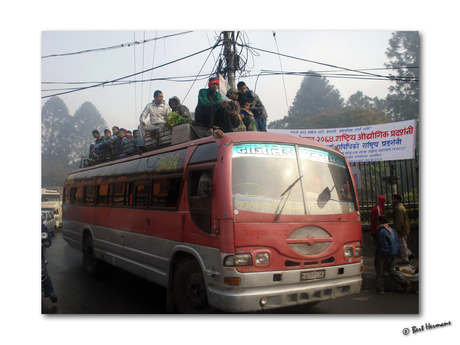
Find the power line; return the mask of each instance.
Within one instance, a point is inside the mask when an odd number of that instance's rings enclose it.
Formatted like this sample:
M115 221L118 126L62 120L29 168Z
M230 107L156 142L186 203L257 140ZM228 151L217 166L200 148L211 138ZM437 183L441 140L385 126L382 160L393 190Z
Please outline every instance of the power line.
M205 80L209 78L213 73L203 73L203 74L187 76L179 77L161 77L148 79L138 80L129 80L111 83L107 85L103 87L120 86L132 84L149 82L156 81L167 81L180 83L184 83L195 82L198 80ZM43 92L70 90L78 91L81 88L72 88L64 88L46 89L40 90ZM174 80L176 79L181 79L183 80ZM183 78L188 78L184 80ZM61 84L66 84L65 82ZM81 82L85 84L85 82ZM67 83L70 84L72 83Z
M331 72L318 72L314 71L304 72L305 71L297 72L271 71L272 70L262 70L258 76L283 75L303 76L320 77L326 77L330 79L338 78L345 79L373 80L383 80L388 81L389 78L391 82L392 81L402 81L410 83L418 83L420 78L416 77L406 77L390 76L380 77L364 76L361 74L343 74Z
M297 71L293 72L285 71L261 70L257 78L261 77L281 75L299 76L324 77L331 79L348 79L371 80L379 81L388 79L376 78L378 77L363 76L359 74L327 74L331 71L317 71L309 72ZM211 75L215 74L215 71L208 73L201 73L201 68L199 74L186 76L162 77L137 80L127 80L116 82L110 82L110 84L104 85L104 87L117 86L140 83L159 81L165 81L181 83L190 82L194 83L198 80L205 80ZM42 84L53 85L80 85L85 84L104 83L102 82L89 81L87 82L42 82ZM410 83L417 83L419 82L418 78L400 77L395 77L393 81L404 81ZM70 90L77 91L81 88L56 88L54 89L43 89L40 91L44 92ZM256 82L254 89L256 91L257 82Z
M287 71L265 70L260 71L265 75L274 75L283 73L286 75L293 75L306 76L304 75L318 76L318 75L327 77L342 76L349 76L353 79L355 76L357 80L358 79L381 80L383 78L378 78L364 77L360 74L339 74L329 70L311 71L306 72L304 71ZM41 84L49 84L72 85L86 84L103 83L98 81L80 81L68 82L46 81L42 81ZM188 76L184 76L164 77L152 79L145 79L137 81L129 81L129 83L140 82L163 80L170 81L175 81L172 79L194 78L196 75L190 75ZM365 69L357 69L357 71L384 70L388 70L388 68L369 68ZM418 77L397 77L395 78L412 79L418 82ZM209 75L215 74L215 69L214 68L212 72L205 75ZM198 77L205 76L204 74L202 75L198 75ZM417 67L406 67L409 68L419 68Z
M84 50L70 53L56 54L49 55L45 56L42 56L42 58L57 57L67 56L80 54L92 52L102 51L122 48L129 47L132 45L140 44L144 44L148 42L163 39L180 35L187 34L192 32L194 31L185 31L187 32L182 32L174 34L164 36L160 37L156 37L151 39L140 41L136 41L134 38L134 42L126 43L108 47L91 49Z
M276 34L274 30L273 33L273 38L274 38L278 54L280 66L281 68L281 73L283 84L285 94L285 98L287 110L288 115L290 120L291 126L291 128L294 128L293 125L289 110L289 106L287 97L287 93L285 83L283 70L281 60L281 56L279 55L279 51L278 44L276 38Z
M257 48L252 47L251 49L258 51L281 56L289 58L298 60L312 63L321 65L349 71L356 72L377 77L393 80L393 77L380 75L372 73L367 72L359 71L352 69L335 65L329 64L311 60L288 55L274 52L263 49Z
M97 84L73 90L46 96L42 96L42 98L46 98L75 92L106 85L106 84L110 84L128 78L144 73L148 72L152 70L156 69L175 63L186 59L200 54L206 51L214 49L217 45L216 43L216 45L186 56L169 62L155 67L126 76L122 77L109 81L98 83Z
M205 61L200 69L193 82L186 94L182 101L183 102L184 102L196 81L202 70L206 64L210 56L214 54L212 54L214 50L213 48L208 55ZM222 41L220 37L221 36L219 36L214 46L215 47ZM218 61L215 61L215 66L217 62Z

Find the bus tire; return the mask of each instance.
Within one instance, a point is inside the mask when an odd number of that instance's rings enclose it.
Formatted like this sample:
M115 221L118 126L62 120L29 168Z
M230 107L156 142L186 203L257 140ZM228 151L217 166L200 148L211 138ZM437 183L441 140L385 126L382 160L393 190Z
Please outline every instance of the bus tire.
M206 290L206 286L203 274L197 261L193 257L188 257L181 262L174 274L173 291L176 305L180 313L189 314L196 313L200 314L213 313L215 310L208 304Z
M85 242L85 249L83 253L83 268L86 273L92 278L97 277L101 274L103 269L103 265L102 261L98 260L95 255L93 242L92 237L88 237Z

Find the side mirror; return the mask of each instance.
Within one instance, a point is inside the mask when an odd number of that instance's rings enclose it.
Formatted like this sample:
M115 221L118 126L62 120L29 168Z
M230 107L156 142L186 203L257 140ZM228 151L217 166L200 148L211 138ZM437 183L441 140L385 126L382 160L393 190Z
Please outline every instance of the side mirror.
M320 194L318 197L317 202L317 206L322 209L331 198L331 189L330 191L329 187L326 187Z

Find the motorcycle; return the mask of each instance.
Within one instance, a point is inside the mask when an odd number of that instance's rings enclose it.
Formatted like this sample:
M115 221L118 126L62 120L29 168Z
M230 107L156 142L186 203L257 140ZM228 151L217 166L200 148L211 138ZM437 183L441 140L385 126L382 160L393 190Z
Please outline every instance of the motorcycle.
M54 292L52 284L46 268L48 262L45 258L44 252L45 248L49 248L51 244L48 233L42 231L42 265L41 274L42 288L42 292L44 297L49 297L52 303L57 303L57 297Z

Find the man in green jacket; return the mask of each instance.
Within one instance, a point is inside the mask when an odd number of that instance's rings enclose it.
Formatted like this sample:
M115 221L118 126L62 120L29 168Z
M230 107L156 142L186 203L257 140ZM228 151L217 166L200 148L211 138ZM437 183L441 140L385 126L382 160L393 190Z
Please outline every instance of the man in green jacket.
M401 247L401 253L402 261L397 264L408 264L410 259L414 257L414 256L407 246L407 237L410 231L410 225L409 218L406 212L405 208L401 202L402 198L400 194L394 194L392 197L392 202L395 207L394 227L398 233L400 239Z
M216 78L210 78L208 82L208 89L200 89L198 97L198 103L195 110L195 121L208 127L209 129L208 134L212 135L214 126L218 126L224 132L233 132L233 127L230 120L228 111L225 111L229 104L226 101L222 101L222 97L218 91L219 85L219 80Z

